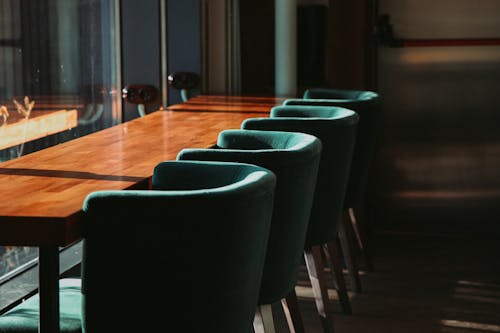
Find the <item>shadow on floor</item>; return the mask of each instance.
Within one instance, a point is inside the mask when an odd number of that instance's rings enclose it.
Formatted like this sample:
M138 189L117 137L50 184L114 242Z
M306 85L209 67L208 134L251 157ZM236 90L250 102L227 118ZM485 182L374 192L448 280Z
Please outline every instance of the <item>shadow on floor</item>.
M384 232L374 234L372 245L375 267L374 272L365 272L362 276L363 293L351 295L353 315L341 314L338 302L334 301L336 332L349 333L359 332L384 333L471 332L500 332L500 243L498 234L477 234L470 237L465 234L449 234L398 232ZM305 267L301 268L297 291L307 333L318 333L322 331L308 284ZM289 332L278 306L277 311L277 332ZM332 297L336 295L332 289Z

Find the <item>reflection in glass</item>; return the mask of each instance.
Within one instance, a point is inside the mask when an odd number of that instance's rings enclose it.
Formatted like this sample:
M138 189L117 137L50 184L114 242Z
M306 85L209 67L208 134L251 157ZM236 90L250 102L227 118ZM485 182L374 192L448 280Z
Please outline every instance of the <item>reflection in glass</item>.
M79 137L121 122L121 99L120 92L118 31L117 27L118 1L80 0L0 0L0 162L5 161ZM24 247L10 247L0 243L0 278L37 257L36 249Z

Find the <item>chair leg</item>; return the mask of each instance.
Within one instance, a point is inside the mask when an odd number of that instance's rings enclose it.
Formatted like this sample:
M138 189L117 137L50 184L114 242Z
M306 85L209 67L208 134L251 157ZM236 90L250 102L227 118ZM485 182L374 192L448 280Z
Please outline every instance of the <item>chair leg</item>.
M255 333L275 333L274 321L272 313L272 308L271 304L262 305L258 306L255 314L254 321L254 325L253 323Z
M314 246L310 249L305 251L304 257L308 271L318 313L320 317L324 332L330 333L334 332L333 319L333 310L329 299L325 276L324 267L321 256L321 246Z
M373 271L373 263L371 257L369 253L368 248L366 237L366 233L362 231L354 210L353 208L349 208L348 210L350 222L356 238L360 252L365 264L368 271Z
M339 238L342 249L344 260L351 282L351 287L354 292L361 292L361 284L357 265L355 256L353 254L352 236L351 229L351 225L348 219L347 212L344 212L342 220L339 226Z
M289 327L290 333L305 333L305 331L298 303L297 295L293 289L285 298L281 300L282 307Z
M327 252L330 264L332 275L335 282L336 288L337 293L339 300L343 313L348 314L352 314L351 304L350 301L342 271L341 260L339 254L340 250L339 245L338 239L331 241L326 244L325 249Z

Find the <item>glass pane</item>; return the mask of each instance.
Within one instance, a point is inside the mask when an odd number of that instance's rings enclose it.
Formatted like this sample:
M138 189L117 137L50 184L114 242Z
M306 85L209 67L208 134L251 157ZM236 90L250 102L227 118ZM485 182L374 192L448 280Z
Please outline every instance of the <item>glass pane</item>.
M121 121L121 95L119 71L119 44L117 26L117 0L110 1L90 0L0 0L0 163L116 124ZM5 243L0 246L0 277L37 256L35 249L20 247L7 247Z

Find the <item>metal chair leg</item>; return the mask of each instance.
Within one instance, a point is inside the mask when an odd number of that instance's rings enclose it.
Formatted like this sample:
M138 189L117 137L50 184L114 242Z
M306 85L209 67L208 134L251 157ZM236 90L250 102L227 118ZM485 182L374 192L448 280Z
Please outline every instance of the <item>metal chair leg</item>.
M334 333L333 316L333 310L329 299L325 276L324 267L321 256L321 246L314 246L310 249L305 251L304 255L306 264L308 270L316 305L324 331L325 332L330 333Z
M290 333L305 333L305 331L299 307L297 296L294 289L285 298L281 300L282 307L289 327Z
M348 314L352 314L351 304L347 290L344 277L342 270L341 261L339 252L341 252L338 239L331 241L326 244L325 249L330 263L330 267L335 284L337 293L339 300L343 313Z
M356 259L354 255L353 246L353 239L351 227L351 223L349 222L347 212L344 212L342 220L339 226L339 238L342 249L344 260L351 282L351 287L354 292L361 292L362 289Z
M272 313L272 305L261 305L257 308L254 319L254 325L253 323L255 333L275 333L274 319Z
M348 211L349 215L349 219L356 238L360 253L364 261L367 271L373 271L373 262L370 255L368 249L366 233L361 230L361 226L358 222L355 212L353 208L349 208Z

